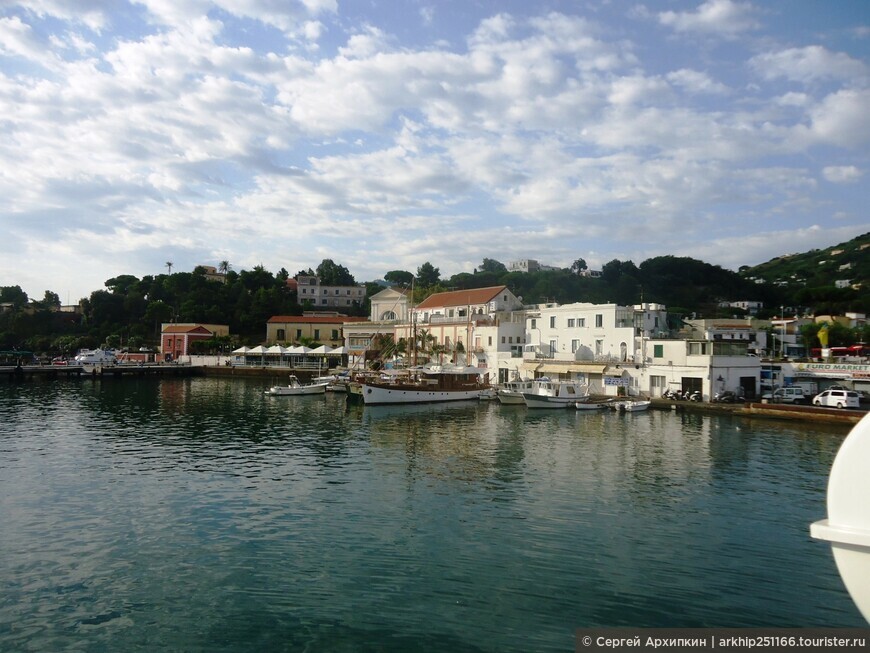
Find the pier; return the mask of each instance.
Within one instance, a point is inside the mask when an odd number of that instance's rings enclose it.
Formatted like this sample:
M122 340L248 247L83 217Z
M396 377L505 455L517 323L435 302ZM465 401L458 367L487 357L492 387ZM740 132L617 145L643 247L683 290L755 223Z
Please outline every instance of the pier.
M109 366L55 365L9 366L0 366L0 379L15 381L42 379L86 378L111 378L153 376L165 376L169 377L202 375L203 368L195 367L189 365L167 364L121 364Z

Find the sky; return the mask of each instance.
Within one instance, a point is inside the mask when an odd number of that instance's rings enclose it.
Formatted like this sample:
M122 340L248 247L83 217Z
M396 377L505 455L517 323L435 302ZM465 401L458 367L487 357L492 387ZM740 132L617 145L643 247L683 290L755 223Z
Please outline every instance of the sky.
M330 258L363 282L431 262L445 277L474 270L487 257L504 263L527 258L566 268L582 257L593 270L614 259L639 263L658 255L688 256L733 270L786 254L827 247L870 231L870 4L865 0L586 2L582 0L403 0L3 0L0 11L0 286L19 286L34 300L49 290L73 304L120 274L155 275L229 262L231 269L299 272Z

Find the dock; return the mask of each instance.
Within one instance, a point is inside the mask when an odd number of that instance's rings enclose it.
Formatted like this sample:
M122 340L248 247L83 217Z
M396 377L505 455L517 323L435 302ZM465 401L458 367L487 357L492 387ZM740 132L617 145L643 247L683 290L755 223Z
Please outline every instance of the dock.
M0 366L0 379L11 381L17 381L41 379L71 379L75 378L92 379L155 376L173 377L182 376L193 376L202 374L203 368L169 363L171 364L123 364L107 366L53 365L9 366Z

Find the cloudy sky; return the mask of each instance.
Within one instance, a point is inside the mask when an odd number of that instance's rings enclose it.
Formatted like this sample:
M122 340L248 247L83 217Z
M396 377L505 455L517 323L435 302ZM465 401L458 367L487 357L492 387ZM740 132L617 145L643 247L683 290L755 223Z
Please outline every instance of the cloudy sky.
M734 270L788 253L833 245L870 230L870 4L865 0L586 2L582 0L129 0L4 0L0 10L0 286L19 285L34 299L49 290L74 303L118 274L158 274L228 261L234 269L300 270L330 257L363 282L430 261L446 276L478 266L485 257L507 262L524 257L566 267L581 256L595 269L614 258L636 261L664 254L690 256Z

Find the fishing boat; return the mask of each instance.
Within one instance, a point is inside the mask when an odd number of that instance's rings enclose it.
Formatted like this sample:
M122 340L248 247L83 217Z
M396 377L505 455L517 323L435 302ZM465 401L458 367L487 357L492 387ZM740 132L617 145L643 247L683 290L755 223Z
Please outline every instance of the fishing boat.
M525 401L523 397L523 392L531 392L535 388L535 384L539 381L543 382L550 380L544 377L536 381L528 380L518 380L504 383L498 386L497 394L500 404L517 405L524 405Z
M479 399L481 391L490 386L480 381L480 375L485 374L486 370L471 366L463 367L448 365L433 365L384 373L378 380L365 380L360 383L360 394L365 405L435 403Z
M607 404L603 402L578 401L574 403L577 410L590 411L600 410L606 408L607 408Z
M531 391L524 391L522 395L528 408L566 408L574 405L578 402L588 401L588 387L573 381L539 381Z
M275 396L288 396L303 395L324 394L329 381L321 381L308 384L302 384L295 375L290 375L289 380L289 384L283 386L279 385L273 386L264 392L266 395Z

